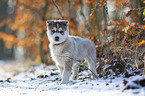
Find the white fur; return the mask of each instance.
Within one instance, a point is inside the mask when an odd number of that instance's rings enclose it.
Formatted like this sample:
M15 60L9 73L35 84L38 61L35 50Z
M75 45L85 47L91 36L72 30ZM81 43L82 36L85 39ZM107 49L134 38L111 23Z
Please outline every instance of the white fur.
M66 30L64 35L62 35L56 34L61 38L59 42L56 42L54 39L55 36L51 35L49 30L47 30L47 34L50 41L50 45L49 45L52 58L55 61L56 65L60 71L62 78L62 83L67 83L69 82L69 78L71 74L71 70L72 71L73 77L74 80L76 76L77 76L80 62L77 61L85 59L89 65L89 69L95 74L92 75L96 76L97 75L96 68L96 64L95 66L96 60L96 56L95 45L89 39L85 38L69 36L69 32ZM54 45L58 43L60 44L58 45Z

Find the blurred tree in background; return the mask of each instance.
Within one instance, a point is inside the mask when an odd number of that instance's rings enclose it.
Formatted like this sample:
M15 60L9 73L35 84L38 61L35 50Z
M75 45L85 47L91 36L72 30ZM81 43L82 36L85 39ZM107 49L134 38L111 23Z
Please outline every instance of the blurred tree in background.
M143 57L145 53L145 0L54 0L64 18L65 19L70 20L70 27L71 35L76 35L86 37L90 39L94 42L96 46L97 56L99 59L99 64L111 64L111 62L117 59L122 60L126 58L134 59L137 67L142 66L143 62ZM62 19L56 7L51 0L0 0L0 55L0 59L7 58L2 56L7 53L2 52L5 50L11 50L10 55L15 55L11 57L16 58L22 57L26 59L29 58L38 62L48 63L46 64L52 63L49 52L48 48L49 42L46 33L46 20L53 19ZM100 58L105 58L108 60L104 63L100 63L102 59ZM127 62L129 61L124 61Z
M11 20L7 18L11 17L11 13L7 12L9 11L8 8L9 8L8 5L7 1L3 0L4 1L0 1L0 32L11 33L12 32L8 25L5 23L7 23ZM4 40L0 39L0 59L4 59L8 58L6 59L14 58L14 48L6 48L5 44L6 43L2 41ZM1 34L0 36L1 38Z

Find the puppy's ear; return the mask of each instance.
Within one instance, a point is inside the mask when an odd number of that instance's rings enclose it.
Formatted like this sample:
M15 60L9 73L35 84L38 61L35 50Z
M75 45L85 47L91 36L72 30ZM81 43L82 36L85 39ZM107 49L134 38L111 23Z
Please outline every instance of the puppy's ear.
M69 21L65 20L61 22L63 23L62 24L65 26L67 26L68 22Z
M54 21L52 20L47 20L46 22L47 26L51 26L52 25Z

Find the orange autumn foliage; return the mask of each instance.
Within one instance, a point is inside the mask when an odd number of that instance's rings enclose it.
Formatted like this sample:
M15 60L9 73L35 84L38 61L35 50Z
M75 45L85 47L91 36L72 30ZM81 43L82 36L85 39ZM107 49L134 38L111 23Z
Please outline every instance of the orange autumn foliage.
M12 35L13 34L8 34L1 32L0 33L0 39L1 39L6 43L6 47L11 48L12 48L12 46L17 44L19 40L19 39Z
M145 43L145 40L143 40L135 45L140 46Z
M106 0L100 0L99 3L98 2L95 6L95 8L90 9L92 10L90 14L91 17L92 15L97 8L99 8L103 7L106 2Z
M42 62L41 61L41 58L39 54L38 56L37 56L35 61L38 63Z

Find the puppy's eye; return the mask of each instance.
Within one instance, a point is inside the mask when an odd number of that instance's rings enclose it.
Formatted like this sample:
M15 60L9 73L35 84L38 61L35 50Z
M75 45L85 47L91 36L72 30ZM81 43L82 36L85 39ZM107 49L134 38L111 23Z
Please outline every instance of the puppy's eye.
M60 31L60 34L64 35L64 31Z
M56 32L53 30L52 29L51 34L54 34Z

